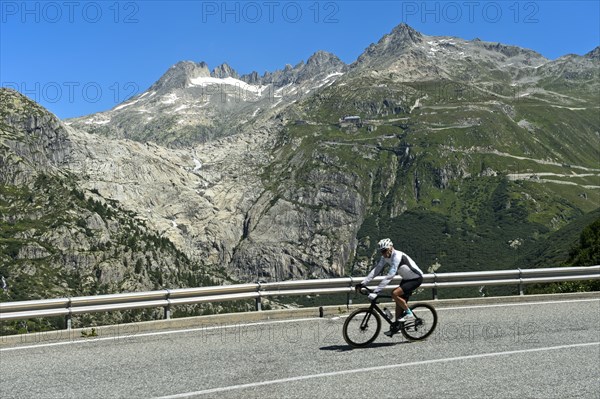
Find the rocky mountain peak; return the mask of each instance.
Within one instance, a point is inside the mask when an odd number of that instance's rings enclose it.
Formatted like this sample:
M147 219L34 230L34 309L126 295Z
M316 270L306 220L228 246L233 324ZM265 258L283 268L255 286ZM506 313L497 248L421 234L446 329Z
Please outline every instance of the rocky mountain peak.
M584 55L584 57L596 60L600 60L600 46L597 46L596 48L589 52Z
M422 39L423 35L405 23L402 23L397 26L391 31L390 35L403 40L409 40L413 42L418 42Z
M342 67L346 64L335 55L325 51L320 50L316 52L308 59L306 63L307 67L317 67L322 69L326 69L332 67Z
M178 88L184 88L188 86L191 79L199 77L206 77L211 76L208 66L205 62L196 63L191 61L180 61L167 70L159 80L151 86L150 90L163 91Z
M325 51L318 51L310 57L305 65L302 65L301 69L298 74L298 81L305 81L320 76L342 71L346 68L346 64L333 54Z
M384 63L390 60L395 59L400 55L404 53L410 48L423 41L423 35L404 23L402 23L393 29L390 33L383 36L377 44L372 44L358 57L357 64L369 65L373 63Z
M240 79L245 82L253 85L260 84L261 80L260 76L259 76L258 72L254 71L249 74L242 75Z
M280 87L289 84L298 84L315 79L321 79L332 73L340 72L346 69L347 65L336 56L325 51L318 51L305 62L301 61L294 66L290 64L286 64L283 70L277 70L273 72L266 72L261 79L262 84L272 84L277 87ZM241 79L251 84L250 79L256 79L257 76L246 75Z
M211 76L217 78L224 78L231 77L239 80L239 76L237 72L226 63L223 63L217 67L212 71Z

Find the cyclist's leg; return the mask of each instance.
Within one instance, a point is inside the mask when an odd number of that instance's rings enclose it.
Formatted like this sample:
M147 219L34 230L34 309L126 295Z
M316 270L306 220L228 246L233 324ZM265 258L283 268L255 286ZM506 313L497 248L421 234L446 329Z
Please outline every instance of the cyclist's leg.
M408 297L404 292L401 285L392 291L392 298L396 304L396 310L395 314L396 318L396 321L400 319L404 311L408 309L407 298Z
M400 286L392 292L392 296L397 304L396 308L397 318L398 320L401 316L402 312L408 310L408 303L410 296L414 290L418 288L422 283L422 277L415 279L405 280L401 281ZM396 297L393 295L396 294Z

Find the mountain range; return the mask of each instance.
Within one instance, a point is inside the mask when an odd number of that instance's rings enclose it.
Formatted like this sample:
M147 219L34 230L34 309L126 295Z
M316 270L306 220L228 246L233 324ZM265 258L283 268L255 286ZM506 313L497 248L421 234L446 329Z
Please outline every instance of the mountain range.
M2 222L0 274L7 277L12 297L20 299L245 281L332 277L366 273L376 256L375 242L388 236L426 270L453 271L529 267L521 262L528 247L539 247L551 234L600 206L600 46L583 56L567 55L552 61L533 51L514 46L447 36L426 36L403 23L368 48L350 66L331 54L320 50L303 63L260 75L255 72L241 76L226 63L211 70L204 62L183 61L174 65L147 90L108 111L63 121L15 91L0 88L2 142L0 148L0 209Z

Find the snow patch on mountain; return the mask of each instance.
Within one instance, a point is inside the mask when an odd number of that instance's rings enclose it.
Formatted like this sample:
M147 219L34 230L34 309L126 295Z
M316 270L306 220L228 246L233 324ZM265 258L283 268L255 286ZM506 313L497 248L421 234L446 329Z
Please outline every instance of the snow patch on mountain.
M198 159L194 158L193 160L195 164L195 167L193 168L193 172L197 172L198 171L202 168L202 164Z
M190 79L191 86L197 86L204 87L215 84L220 85L228 85L237 87L243 90L251 92L259 96L262 95L263 91L269 86L258 86L252 85L238 79L230 77L225 78L205 77L199 77Z
M188 105L184 104L182 105L181 105L172 111L174 112L175 112L175 113L183 110L188 108Z
M164 104L173 104L177 101L179 97L174 93L170 93L166 95L165 95L161 101Z
M139 100L138 98L137 100L122 104L114 108L115 111L119 110L132 105L136 104Z

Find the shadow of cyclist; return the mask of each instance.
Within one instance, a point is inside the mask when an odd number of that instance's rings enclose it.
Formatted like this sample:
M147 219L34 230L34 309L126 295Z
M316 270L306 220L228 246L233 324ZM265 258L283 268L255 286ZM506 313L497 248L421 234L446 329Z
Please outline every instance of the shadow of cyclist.
M334 345L321 347L318 349L323 350L340 352L351 351L349 350L360 349L374 348L383 347L389 347L397 345L406 344L410 342L406 341L403 341L401 342L391 342L373 343L364 348L354 348L348 345Z

